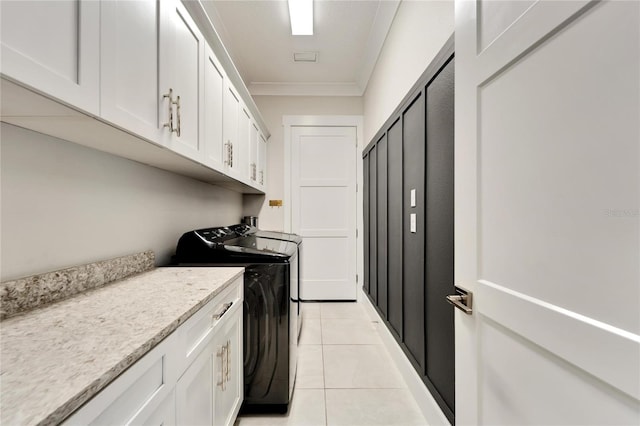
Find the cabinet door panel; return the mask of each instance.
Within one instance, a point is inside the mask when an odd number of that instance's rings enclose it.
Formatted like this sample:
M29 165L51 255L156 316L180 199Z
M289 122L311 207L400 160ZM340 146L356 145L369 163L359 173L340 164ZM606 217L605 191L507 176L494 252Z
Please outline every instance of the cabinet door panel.
M227 172L234 175L239 166L235 162L231 161L231 150L233 145L237 145L239 126L239 120L240 104L239 97L231 84L228 81L225 88L223 111L223 129L224 147L225 151L223 156L225 164L227 168Z
M0 1L0 38L2 45L2 57L1 68L2 74L21 83L76 107L97 115L99 108L99 75L100 3L88 0L63 0L59 1Z
M158 104L162 98L159 85L159 73L160 23L159 3L155 1L142 1L115 0L101 2L101 105L100 116L115 124L152 141L161 141L162 128L158 115Z
M224 74L211 49L207 45L204 69L204 128L203 141L205 153L205 164L215 169L221 170L223 166L223 125L224 81Z
M213 424L214 396L214 369L215 347L213 342L204 348L200 354L177 382L176 389L176 408L177 424L184 425L209 425Z
M236 167L241 178L245 179L249 179L249 154L248 150L249 148L251 129L252 127L250 114L243 105L240 109L239 118L239 124L238 139L236 144L234 144L234 168Z
M249 150L249 155L250 167L249 171L251 180L256 181L258 180L258 171L257 173L258 165L258 139L259 131L255 123L251 123L251 130Z
M225 355L216 357L215 371L214 376L216 381L215 390L215 413L214 424L222 426L232 426L239 410L243 395L243 376L242 315L242 305L237 305L234 309L227 312L228 317L225 322L216 332L215 344L217 353L223 353L223 347Z
M369 270L369 294L374 302L377 302L377 215L377 148L373 147L369 153L369 203L370 207L369 214L369 257L370 261Z
M424 319L425 297L424 282L425 250L424 246L425 236L424 218L425 188L425 169L424 97L421 92L403 113L404 151L403 165L404 175L403 206L404 218L403 245L404 313L403 317L404 327L404 343L419 366L419 373L424 372L425 360L425 326ZM411 190L415 190L415 207L411 206ZM415 232L411 231L411 218L414 214Z
M178 103L176 110L176 126L180 129L180 134L175 133L171 141L171 148L194 159L201 159L199 138L200 86L201 67L204 47L204 40L195 24L180 3L176 3L172 18L175 32L173 48L171 54L172 62L169 66L173 69L173 83L176 99Z
M387 131L388 167L388 261L388 316L389 324L401 339L403 334L403 212L402 206L403 182L402 120L398 119Z
M259 165L258 170L258 183L262 186L266 186L267 158L267 143L263 135L261 133L259 136L258 161Z
M387 224L388 218L387 177L387 161L388 151L387 138L386 134L377 142L377 268L377 305L385 318L387 318L388 286L388 243Z

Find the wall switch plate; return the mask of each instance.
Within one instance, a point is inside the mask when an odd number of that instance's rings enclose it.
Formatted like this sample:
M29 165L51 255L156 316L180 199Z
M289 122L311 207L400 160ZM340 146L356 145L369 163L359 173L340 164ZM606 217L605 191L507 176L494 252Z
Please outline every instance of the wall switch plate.
M416 233L417 231L417 224L416 215L417 214L413 213L411 214L410 215L410 232L412 233Z
M272 207L280 207L283 205L283 201L281 200L269 200L269 206Z
M410 194L410 206L412 207L416 207L416 191L415 189L411 189Z

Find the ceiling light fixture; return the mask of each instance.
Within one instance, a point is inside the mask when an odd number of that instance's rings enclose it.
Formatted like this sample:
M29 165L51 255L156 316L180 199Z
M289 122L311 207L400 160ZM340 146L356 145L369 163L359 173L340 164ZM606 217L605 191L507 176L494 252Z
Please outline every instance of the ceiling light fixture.
M313 35L313 0L288 0L289 13L290 17L292 35Z

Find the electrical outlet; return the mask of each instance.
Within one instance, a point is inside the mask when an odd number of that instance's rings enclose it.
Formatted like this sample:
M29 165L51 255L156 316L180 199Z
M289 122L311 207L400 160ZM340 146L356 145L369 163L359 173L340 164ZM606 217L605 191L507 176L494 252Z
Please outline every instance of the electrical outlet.
M283 203L282 200L269 200L269 206L272 207L282 207Z

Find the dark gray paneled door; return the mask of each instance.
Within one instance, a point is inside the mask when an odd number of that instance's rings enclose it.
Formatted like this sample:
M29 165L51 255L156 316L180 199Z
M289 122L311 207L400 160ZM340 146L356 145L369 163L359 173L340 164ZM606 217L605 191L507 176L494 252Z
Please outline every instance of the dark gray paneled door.
M418 365L418 371L424 374L425 366L425 186L425 133L424 96L421 91L403 113L403 203L403 243L404 313L403 317L404 329L404 343ZM412 221L416 225L411 227Z
M388 201L387 182L388 176L387 169L388 151L387 138L385 134L378 142L376 146L377 154L377 264L378 268L377 273L377 306L386 318L387 315L388 289L388 264L387 260L388 252Z
M388 192L388 300L388 313L387 318L392 329L402 341L403 333L403 215L402 202L403 186L403 156L402 133L402 120L398 119L388 130L387 134L388 168L387 174Z
M454 325L453 310L444 298L449 294L454 294L454 159L454 63L452 59L429 85L426 91L426 214L426 376L435 387L449 408L454 412L454 378L455 374L454 353Z

